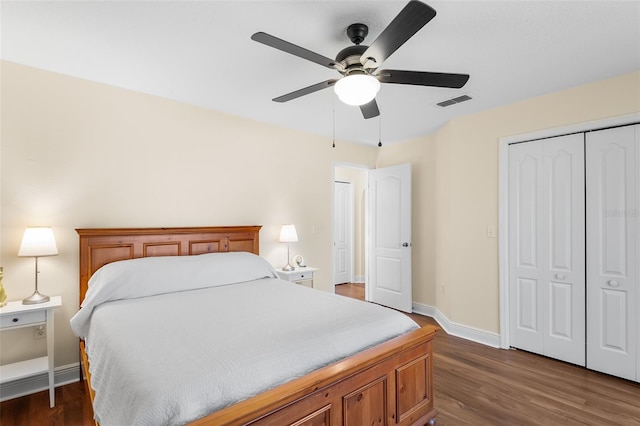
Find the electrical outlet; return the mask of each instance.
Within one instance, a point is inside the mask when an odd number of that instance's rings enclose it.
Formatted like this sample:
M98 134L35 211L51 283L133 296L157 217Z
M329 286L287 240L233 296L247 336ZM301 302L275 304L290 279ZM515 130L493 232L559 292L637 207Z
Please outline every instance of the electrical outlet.
M491 239L495 239L496 237L496 227L494 226L487 226L487 238Z
M38 326L34 327L34 339L46 338L46 327L43 325Z

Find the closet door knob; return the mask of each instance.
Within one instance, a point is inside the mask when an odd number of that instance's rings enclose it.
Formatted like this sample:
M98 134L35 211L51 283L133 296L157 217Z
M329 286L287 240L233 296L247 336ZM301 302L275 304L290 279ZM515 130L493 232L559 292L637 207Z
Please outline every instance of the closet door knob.
M614 280L610 280L609 282L608 280L608 285L612 287L617 287L619 285L618 281Z
M555 278L559 280L562 280L566 277L562 274L557 274L556 273Z

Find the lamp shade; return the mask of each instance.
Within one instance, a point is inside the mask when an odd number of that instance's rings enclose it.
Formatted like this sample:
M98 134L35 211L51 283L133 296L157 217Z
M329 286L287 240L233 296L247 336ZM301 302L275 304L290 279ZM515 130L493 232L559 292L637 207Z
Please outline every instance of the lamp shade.
M373 100L380 89L380 82L375 78L366 74L357 74L353 75L349 75L337 81L334 87L334 90L340 100L349 105L356 106L363 105Z
M289 243L292 242L297 242L298 238L295 226L296 225L290 224L286 225L283 225L281 229L279 240L281 242Z
M53 256L58 254L57 248L53 232L50 227L30 227L25 230L20 248L18 254L21 257L32 257Z

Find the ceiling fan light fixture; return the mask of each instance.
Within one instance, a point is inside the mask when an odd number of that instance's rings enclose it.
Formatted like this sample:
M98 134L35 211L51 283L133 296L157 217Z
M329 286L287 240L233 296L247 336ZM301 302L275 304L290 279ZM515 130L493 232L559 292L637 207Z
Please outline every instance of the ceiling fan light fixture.
M372 76L367 74L351 74L337 81L334 87L334 90L340 100L346 104L354 106L358 106L366 104L373 100L377 94L380 88L380 82Z

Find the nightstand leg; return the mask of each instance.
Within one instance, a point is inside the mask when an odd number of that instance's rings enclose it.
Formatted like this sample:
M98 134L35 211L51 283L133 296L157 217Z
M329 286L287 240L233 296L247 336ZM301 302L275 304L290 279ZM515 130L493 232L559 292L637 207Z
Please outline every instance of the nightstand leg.
M53 309L49 309L47 313L47 347L48 369L49 388L49 392L50 408L53 408L55 405L55 397L54 374L54 316Z

